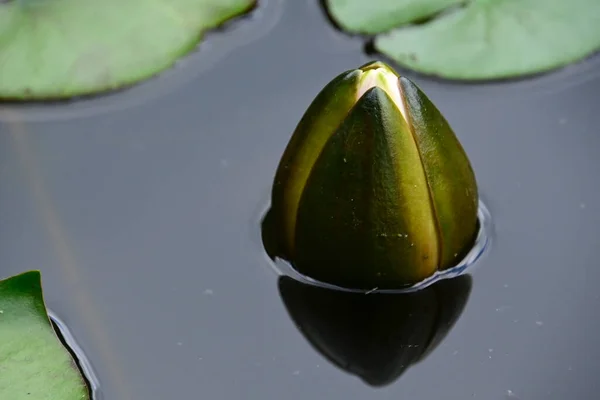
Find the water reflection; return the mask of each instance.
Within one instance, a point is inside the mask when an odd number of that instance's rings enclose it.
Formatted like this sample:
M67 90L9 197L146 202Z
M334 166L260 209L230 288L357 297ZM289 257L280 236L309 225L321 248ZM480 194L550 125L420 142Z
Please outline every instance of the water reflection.
M373 293L369 294L338 291L303 283L286 276L280 277L278 282L280 294L290 316L298 328L315 349L340 369L357 376L370 386L384 386L393 383L412 365L426 358L446 336L460 316L468 299L471 288L471 276L463 275L455 278L442 280L424 289L411 293L394 294L386 293Z

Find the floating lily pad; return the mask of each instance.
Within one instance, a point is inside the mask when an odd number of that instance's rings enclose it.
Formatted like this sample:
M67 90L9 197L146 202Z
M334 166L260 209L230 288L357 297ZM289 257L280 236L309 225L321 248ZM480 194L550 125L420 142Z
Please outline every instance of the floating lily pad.
M451 6L465 2L463 0L351 0L325 0L332 18L339 26L348 31L358 33L375 34L385 32L393 28L429 17Z
M150 77L172 65L179 58L193 49L206 31L252 8L257 0L43 0L0 0L0 98L21 100L63 98L105 91L129 85Z
M88 389L71 355L59 340L52 326L46 311L42 293L40 275L39 271L31 271L0 281L0 399L23 400L89 400Z
M600 0L477 0L465 1L463 7L455 7L457 2L437 0L380 0L369 3L365 0L326 0L332 18L342 27L350 32L380 33L374 40L374 48L403 66L424 73L452 79L475 80L517 77L549 71L583 59L600 49ZM434 17L422 24L406 25L410 21L422 20L429 17ZM437 14L444 10L444 2L448 12ZM365 11L370 3L373 10ZM423 11L428 8L432 11L428 14Z

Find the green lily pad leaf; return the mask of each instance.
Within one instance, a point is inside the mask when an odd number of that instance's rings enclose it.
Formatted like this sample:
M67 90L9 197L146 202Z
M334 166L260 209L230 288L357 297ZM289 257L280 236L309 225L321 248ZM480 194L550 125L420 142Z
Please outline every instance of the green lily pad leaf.
M38 271L31 271L0 281L0 398L15 400L88 400L89 396L87 387L72 357L56 335L46 311L42 293L40 274Z
M600 49L600 0L471 0L463 6L442 14L421 24L406 25L406 18L399 18L394 28L375 37L374 48L403 66L425 74L460 80L481 80L520 77L549 71L582 60ZM367 22L374 27L370 31L383 32L378 28L391 26L389 19L393 14L389 9L386 16L376 22ZM413 0L414 4L435 3L441 6L441 2ZM363 0L347 0L347 4L368 4ZM343 18L351 22L347 14L339 13L334 19ZM358 10L353 16L355 20L363 17ZM364 21L372 17L372 13L364 13ZM440 11L439 7L429 17ZM330 12L336 12L336 8L330 8ZM359 26L356 20L352 26ZM420 15L421 19L428 16Z
M212 29L232 18L250 10L257 0L112 0L92 1L70 0L0 0L0 99L34 100L64 98L107 91L136 83L172 66L176 60L193 49L208 29Z
M393 28L429 17L451 6L463 3L463 0L342 0L325 0L331 16L336 23L345 30L351 32L373 34L385 32Z

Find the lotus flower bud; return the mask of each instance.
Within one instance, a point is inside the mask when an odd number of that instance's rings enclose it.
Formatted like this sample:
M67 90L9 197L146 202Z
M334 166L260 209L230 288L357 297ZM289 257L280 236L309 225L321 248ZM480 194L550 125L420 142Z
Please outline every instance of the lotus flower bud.
M300 273L319 281L350 288L399 288L422 281L436 272L455 266L473 246L478 227L478 193L475 176L466 154L450 126L440 112L416 85L381 62L374 62L341 74L331 81L316 97L298 124L282 157L275 177L272 194L272 212L276 223L282 257L290 261Z

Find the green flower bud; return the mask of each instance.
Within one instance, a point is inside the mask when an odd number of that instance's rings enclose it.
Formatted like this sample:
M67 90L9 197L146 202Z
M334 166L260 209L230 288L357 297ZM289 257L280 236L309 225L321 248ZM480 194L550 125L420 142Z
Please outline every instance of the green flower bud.
M275 178L272 195L272 210L276 220L282 256L291 261L297 270L310 278L336 285L353 288L397 288L416 283L458 263L472 247L477 233L478 191L474 174L466 154L445 118L419 88L407 78L400 77L388 66L379 61L339 74L317 96L301 119L281 159Z

